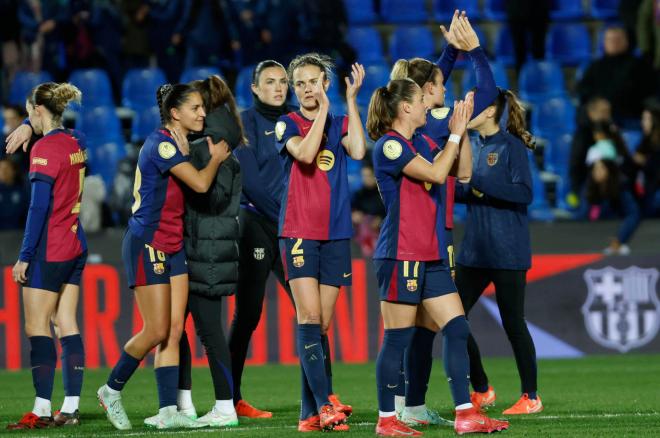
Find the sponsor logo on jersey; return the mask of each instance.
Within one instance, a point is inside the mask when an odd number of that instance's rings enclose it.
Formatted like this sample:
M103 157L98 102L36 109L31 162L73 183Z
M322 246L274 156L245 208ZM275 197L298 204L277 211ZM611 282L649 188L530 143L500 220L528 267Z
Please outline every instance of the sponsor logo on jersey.
M36 157L35 156L32 160L32 164L35 165L47 166L48 164L48 160L44 158Z
M334 165L335 157L331 150L324 149L317 154L316 161L317 166L323 171L327 171L331 170Z

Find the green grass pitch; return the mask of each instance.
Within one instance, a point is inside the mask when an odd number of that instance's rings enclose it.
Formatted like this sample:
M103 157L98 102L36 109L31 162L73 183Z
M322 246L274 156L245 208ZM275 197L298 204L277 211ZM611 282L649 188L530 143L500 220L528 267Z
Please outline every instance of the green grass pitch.
M660 355L596 356L577 360L539 360L539 385L545 411L537 415L511 418L511 428L501 436L618 437L660 436ZM244 420L238 428L192 431L152 431L143 427L142 419L157 412L157 398L153 371L149 368L139 369L124 391L124 404L134 427L131 431L120 432L113 429L95 400L95 391L107 376L108 370L87 371L85 377L81 407L83 425L77 428L8 432L5 425L17 419L32 407L33 393L29 371L15 372L0 372L0 434L30 436L180 436L185 435L243 437L275 437L298 436L296 429L299 405L299 367L270 365L246 368L243 386L244 398L258 407L274 411L274 418L269 420ZM375 384L375 367L372 363L363 365L334 365L334 388L343 401L354 406L354 413L349 422L351 426L350 437L373 436L377 412ZM502 419L501 411L513 403L519 395L518 380L514 362L510 359L488 359L485 365L498 396L497 405L489 414ZM452 404L441 363L436 360L426 403L450 418ZM213 394L208 369L200 368L193 371L193 396L198 413L202 416L213 404ZM453 436L453 430L446 427L422 429L426 436ZM58 372L54 391L54 409L59 408L63 396L61 378Z

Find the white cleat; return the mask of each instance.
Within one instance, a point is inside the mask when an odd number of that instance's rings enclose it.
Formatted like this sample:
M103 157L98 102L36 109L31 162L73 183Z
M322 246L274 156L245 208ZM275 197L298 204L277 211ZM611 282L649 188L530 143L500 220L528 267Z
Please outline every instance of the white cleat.
M148 427L152 427L158 429L178 429L183 428L194 429L208 426L198 422L177 411L175 406L171 406L160 410L159 414L148 418L144 420L144 424Z
M238 426L239 422L235 410L229 414L225 414L221 413L214 407L213 409L203 416L198 419L198 422L211 427L216 428L227 427L231 427Z
M97 397L100 404L105 410L107 418L114 427L119 430L130 430L132 426L129 420L121 402L121 394L111 394L108 390L107 385L102 385L97 391Z

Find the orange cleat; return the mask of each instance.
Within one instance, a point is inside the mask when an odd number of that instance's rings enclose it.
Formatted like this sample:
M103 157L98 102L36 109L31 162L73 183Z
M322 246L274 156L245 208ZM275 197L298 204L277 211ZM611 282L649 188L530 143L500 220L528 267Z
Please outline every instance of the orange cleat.
M477 391L472 392L470 396L472 404L478 408L483 409L487 409L494 406L496 399L496 395L494 390L492 386L489 386L487 392L482 393Z
M320 424L320 419L319 415L316 415L303 420L299 420L298 431L301 432L317 432L322 430Z
M343 412L339 412L331 405L324 405L321 409L321 411L319 415L320 419L320 425L321 429L328 430L332 430L337 426L346 422L346 416Z
M489 433L508 429L509 425L508 421L495 420L488 417L474 405L472 408L461 410L457 410L454 425L454 429L458 435L462 435L468 433Z
M257 419L272 418L272 412L268 411L261 410L254 407L244 400L240 400L236 405L235 408L237 416Z
M386 417L379 417L379 419L376 428L376 434L382 436L423 436L422 432L413 429L397 419L396 415L392 416Z
M540 396L537 395L537 398L534 400L529 398L527 393L524 393L516 403L512 406L504 411L503 412L504 415L514 415L531 414L538 413L543 411L543 405Z
M337 412L343 412L347 418L351 416L353 410L351 405L344 404L339 400L339 396L336 394L331 394L327 397Z
M54 423L53 417L40 417L33 413L30 412L25 414L17 423L12 423L7 426L7 430L39 429L48 428L53 427Z

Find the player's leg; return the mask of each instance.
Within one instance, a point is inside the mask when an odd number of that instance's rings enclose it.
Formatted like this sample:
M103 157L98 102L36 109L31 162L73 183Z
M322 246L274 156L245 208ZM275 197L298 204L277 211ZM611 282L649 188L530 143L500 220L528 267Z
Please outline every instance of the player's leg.
M179 374L177 396L177 409L185 415L192 419L197 419L197 413L192 398L192 354L187 332L185 328L185 323L190 313L188 306L183 317L184 326L179 343ZM191 332L191 337L194 335Z

